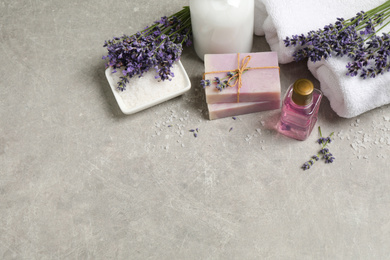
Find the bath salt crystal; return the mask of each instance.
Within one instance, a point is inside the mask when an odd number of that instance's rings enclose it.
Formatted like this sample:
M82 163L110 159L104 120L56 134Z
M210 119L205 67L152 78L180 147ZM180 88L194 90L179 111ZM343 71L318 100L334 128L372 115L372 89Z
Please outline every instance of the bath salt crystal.
M157 74L154 68L143 74L142 78L137 76L130 78L125 90L121 91L117 89L118 83L123 75L121 69L118 69L116 73L112 73L113 69L112 68L108 68L105 73L108 81L119 106L124 114L131 114L158 104L183 94L191 88L191 84L187 74L179 60L178 62L174 63L171 71L175 74L171 79L162 81L155 78Z
M186 82L184 77L182 73L178 73L178 68L175 63L172 70L175 76L171 80L159 81L155 78L156 74L154 70L146 73L140 78L136 77L130 79L127 85L126 90L122 91L117 90L122 98L127 108L131 109L139 106L159 100L162 96L166 96L174 93L186 87ZM119 77L123 74L119 71L113 74L113 78L117 81L120 81Z
M352 144L351 145L351 146L355 151L358 150L358 146L354 143Z

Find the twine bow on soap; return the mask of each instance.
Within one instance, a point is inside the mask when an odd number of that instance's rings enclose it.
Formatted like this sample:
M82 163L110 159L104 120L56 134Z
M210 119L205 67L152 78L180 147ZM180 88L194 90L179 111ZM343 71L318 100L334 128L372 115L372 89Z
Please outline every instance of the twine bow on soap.
M237 103L239 103L239 100L240 90L242 86L242 75L245 71L255 69L271 69L278 68L280 73L280 67L276 66L255 67L247 67L250 60L251 60L251 56L247 55L241 62L241 67L240 64L240 53L238 53L237 56L237 69L233 70L225 70L221 71L205 72L203 75L203 79L205 79L205 75L207 74L211 74L227 72L237 73L237 77L230 77L227 83L226 83L229 87L233 87L237 85ZM233 84L230 84L230 81L234 79L232 78L236 78Z

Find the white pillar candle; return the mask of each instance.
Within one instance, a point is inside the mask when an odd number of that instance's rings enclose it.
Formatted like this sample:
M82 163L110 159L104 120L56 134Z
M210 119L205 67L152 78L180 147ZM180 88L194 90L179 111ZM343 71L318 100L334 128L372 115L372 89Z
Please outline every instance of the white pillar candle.
M191 21L193 33L194 48L198 56L203 60L205 54L241 53L246 53L251 52L253 41L254 13L254 0L190 0Z

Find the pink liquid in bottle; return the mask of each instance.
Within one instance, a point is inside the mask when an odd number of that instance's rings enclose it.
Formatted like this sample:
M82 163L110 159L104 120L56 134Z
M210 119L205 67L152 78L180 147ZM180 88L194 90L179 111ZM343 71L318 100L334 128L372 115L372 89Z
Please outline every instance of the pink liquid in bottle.
M322 98L322 93L320 90L314 89L313 85L308 79L300 79L291 85L287 91L282 104L281 117L280 122L277 130L284 135L299 140L304 140L308 138L317 120L318 109Z

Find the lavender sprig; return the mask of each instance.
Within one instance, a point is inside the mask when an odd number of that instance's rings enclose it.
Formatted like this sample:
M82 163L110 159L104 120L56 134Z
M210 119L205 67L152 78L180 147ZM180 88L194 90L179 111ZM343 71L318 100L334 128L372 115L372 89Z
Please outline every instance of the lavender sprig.
M214 80L206 80L202 79L200 82L200 85L204 88L213 84L214 84L216 88L220 91L221 91L226 88L231 86L229 82L233 82L237 79L238 75L238 72L234 71L230 71L228 72L227 72L226 76L222 78L218 77L215 77ZM244 72L245 73L248 69L245 69Z
M330 153L328 148L327 147L328 144L332 142L332 137L334 133L333 131L327 138L326 136L326 138L322 136L321 128L319 126L318 128L320 136L320 137L317 141L322 147L317 154L312 156L311 159L303 164L302 167L303 170L307 170L311 168L314 164L315 162L320 160L320 157L325 160L325 163L332 163L335 159L335 157Z
M294 60L298 61L308 58L310 61L315 62L335 56L347 56L352 60L346 66L348 76L359 76L364 79L368 78L372 78L390 71L390 33L383 33L381 36L376 34L390 23L390 0L377 7L366 12L362 11L356 14L356 16L346 20L342 18L338 18L336 22L316 31L311 31L306 34L295 35L290 38L286 36L284 43L286 47L292 46L298 48L293 54Z
M190 11L188 5L180 11L168 17L164 16L159 20L154 22L152 26L147 26L145 29L130 36L124 35L120 37L115 37L111 40L105 41L103 47L107 47L108 54L102 58L109 61L106 64L106 68L113 67L113 73L116 73L118 68L122 70L122 75L118 84L118 89L122 91L126 89L126 85L129 81L129 79L137 75L140 77L146 72L154 68L157 74L156 79L163 80L170 80L174 75L171 70L174 62L180 59L183 49L183 45L190 46L192 43L190 39L192 31L191 28Z

